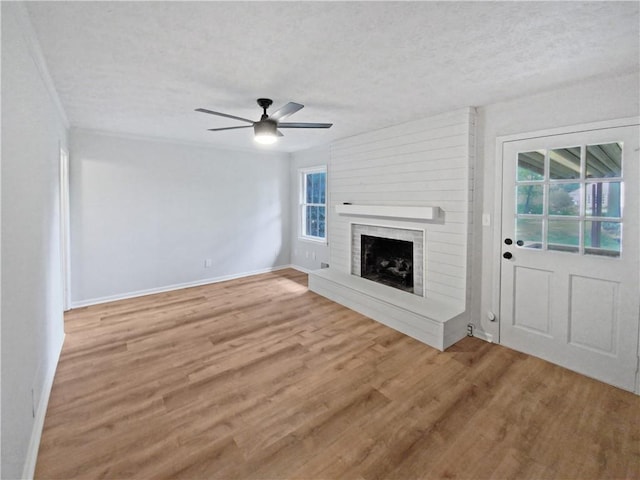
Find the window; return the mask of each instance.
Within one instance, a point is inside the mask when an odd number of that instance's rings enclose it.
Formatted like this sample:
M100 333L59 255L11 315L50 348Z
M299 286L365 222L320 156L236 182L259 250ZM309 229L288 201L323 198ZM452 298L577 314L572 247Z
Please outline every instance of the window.
M307 239L317 241L326 241L326 167L316 167L313 168L301 170L301 237Z
M623 196L624 186L622 176L622 143L617 143L574 146L565 148L524 152L519 153L516 183L516 237L520 247L616 257L620 256L621 251Z

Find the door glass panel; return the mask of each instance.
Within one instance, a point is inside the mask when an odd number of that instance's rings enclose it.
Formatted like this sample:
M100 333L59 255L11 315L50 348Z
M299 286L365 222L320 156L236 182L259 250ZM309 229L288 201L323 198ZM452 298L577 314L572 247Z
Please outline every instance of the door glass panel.
M530 248L541 249L543 242L543 222L542 218L516 218L516 243L523 242L522 248Z
M617 222L590 221L586 221L584 234L585 238L585 253L590 254L610 256L620 256L622 233L622 224Z
M586 184L586 192L585 197L586 203L585 208L587 216L600 217L609 217L620 218L622 211L621 201L622 197L621 193L622 187L621 182L594 182Z
M544 171L545 151L543 150L529 152L519 153L518 156L517 181L542 181L544 178Z
M578 216L580 212L580 183L563 183L561 184L551 184L549 188L548 213L550 215L557 215Z
M516 187L517 195L517 214L543 214L543 185L520 185Z
M579 221L575 220L555 219L549 219L548 224L548 232L547 241L549 250L557 250L571 252L579 252Z
M622 177L622 143L608 143L610 144L593 145L587 146L586 157L586 174L587 178L599 178Z
M551 179L576 179L580 178L580 170L581 160L580 155L581 147L570 147L567 148L551 150L549 153L550 164L549 169L549 174Z

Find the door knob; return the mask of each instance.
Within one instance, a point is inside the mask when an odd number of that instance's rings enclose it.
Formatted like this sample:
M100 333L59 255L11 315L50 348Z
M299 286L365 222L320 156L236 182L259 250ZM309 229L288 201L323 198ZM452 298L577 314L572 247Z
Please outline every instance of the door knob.
M511 245L513 243L512 239L508 238L507 237L504 241L505 244L507 245Z
M511 259L513 256L511 252L506 252L504 253L503 254L503 258L507 259Z

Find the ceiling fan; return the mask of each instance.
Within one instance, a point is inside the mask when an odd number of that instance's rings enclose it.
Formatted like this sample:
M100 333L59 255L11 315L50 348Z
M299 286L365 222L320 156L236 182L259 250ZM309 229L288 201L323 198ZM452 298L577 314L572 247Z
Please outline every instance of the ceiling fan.
M253 127L256 141L263 144L271 144L284 135L277 129L284 128L329 128L333 125L330 123L282 123L281 121L305 107L299 103L289 102L271 115L267 115L267 110L273 103L271 99L263 98L257 100L258 105L264 110L260 120L256 121L232 115L201 108L196 109L196 111L238 120L252 124L248 125L208 129L211 131L220 131Z

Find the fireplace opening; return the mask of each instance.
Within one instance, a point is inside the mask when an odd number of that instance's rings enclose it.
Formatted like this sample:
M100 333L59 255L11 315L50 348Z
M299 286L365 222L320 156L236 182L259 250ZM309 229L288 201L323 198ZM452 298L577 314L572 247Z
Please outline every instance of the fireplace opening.
M402 290L413 293L414 289L413 258L413 243L414 242L366 235L361 235L361 277Z

